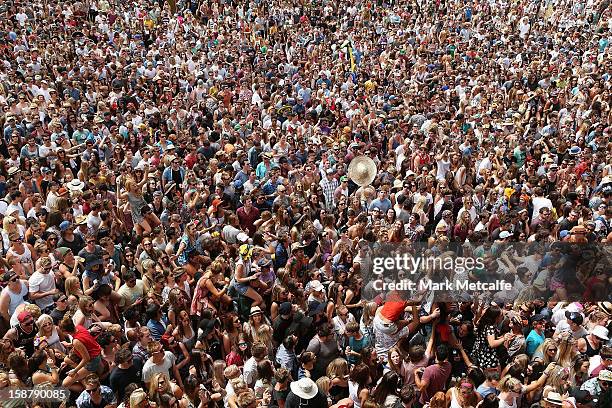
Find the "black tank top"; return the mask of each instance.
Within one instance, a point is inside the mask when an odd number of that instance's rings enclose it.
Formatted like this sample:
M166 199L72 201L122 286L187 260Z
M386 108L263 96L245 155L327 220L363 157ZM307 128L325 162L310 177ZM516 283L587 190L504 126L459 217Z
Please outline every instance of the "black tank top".
M589 357L592 357L598 354L599 353L599 349L594 349L590 344L588 340L586 335L582 337L585 340L587 349L586 350L583 354L584 354Z
M33 330L29 333L24 332L19 323L16 327L17 334L17 338L15 342L15 347L18 348L22 347L28 357L34 353L34 339L37 333L38 333L38 329L34 323Z

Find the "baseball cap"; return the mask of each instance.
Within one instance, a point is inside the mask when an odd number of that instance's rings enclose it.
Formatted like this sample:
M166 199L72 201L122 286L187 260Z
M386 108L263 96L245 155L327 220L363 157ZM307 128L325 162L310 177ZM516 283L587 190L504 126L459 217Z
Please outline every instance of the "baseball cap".
M28 311L23 311L19 313L18 317L18 321L21 323L22 323L27 320L27 319L32 317L31 313Z
M584 319L581 313L575 312L566 311L565 314L566 318L571 321L579 325L581 325L583 323Z
M291 313L292 307L291 303L289 302L283 302L279 307L279 314L282 315L288 315Z
M8 270L10 271L5 272L2 277L2 282L7 282L14 278L14 277L18 275L12 270Z
M70 227L71 223L68 221L64 221L60 223L59 227L60 231L64 232L65 231Z

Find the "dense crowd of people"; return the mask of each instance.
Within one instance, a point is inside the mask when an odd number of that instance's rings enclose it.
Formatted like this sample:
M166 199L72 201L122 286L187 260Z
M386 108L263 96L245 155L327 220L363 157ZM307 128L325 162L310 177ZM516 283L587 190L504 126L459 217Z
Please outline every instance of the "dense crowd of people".
M608 245L612 240L612 183L610 10L608 0L332 1L137 0L8 0L0 2L0 201L2 289L0 299L0 399L3 407L124 408L423 408L608 408L612 406L612 270ZM481 257L485 264L467 270L470 282L506 280L513 288L466 299L439 299L434 292L407 293L375 289L366 271L372 249L384 244L415 255ZM352 161L364 155L374 162L373 182L362 183L347 170ZM8 390L50 388L69 390L70 398L25 398ZM396 271L386 281L404 278Z

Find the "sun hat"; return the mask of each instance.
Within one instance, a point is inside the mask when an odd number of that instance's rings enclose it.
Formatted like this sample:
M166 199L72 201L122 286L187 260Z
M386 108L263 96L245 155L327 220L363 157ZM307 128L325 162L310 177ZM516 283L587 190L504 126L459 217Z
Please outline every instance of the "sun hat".
M562 398L560 394L552 391L548 393L548 394L543 400L551 404L561 406L562 404Z
M71 191L79 191L83 189L85 185L83 182L77 179L73 179L72 181L66 184L66 188Z
M130 408L134 408L138 407L141 403L147 399L148 399L148 395L147 394L142 388L139 388L132 392L130 396L129 402Z
M590 333L594 336L598 338L606 341L609 340L608 333L609 335L608 329L600 325L597 325L592 329Z
M318 280L314 280L310 282L310 286L312 289L312 290L317 292L322 291L325 289L322 283Z
M83 215L79 216L78 215L75 219L75 224L78 225L83 225L87 224L87 216Z
M291 392L292 392L297 396L302 399L310 400L316 396L318 392L318 388L315 382L309 378L305 377L297 381L292 382L290 385Z
M601 370L598 375L598 379L604 381L612 382L612 371L608 370Z
M599 302L598 305L599 308L605 313L609 315L612 315L612 302Z
M263 314L263 312L259 306L254 306L250 308L250 312L249 316L253 316L259 314Z
M581 153L582 149L578 146L573 146L569 149L569 153L571 156L575 156Z

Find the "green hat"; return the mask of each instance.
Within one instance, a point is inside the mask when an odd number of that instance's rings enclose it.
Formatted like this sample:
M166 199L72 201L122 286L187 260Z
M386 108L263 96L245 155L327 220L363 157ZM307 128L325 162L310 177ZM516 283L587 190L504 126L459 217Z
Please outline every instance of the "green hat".
M58 249L57 247L57 252L63 257L61 258L65 257L67 253L71 251L71 249L67 247L59 247Z

